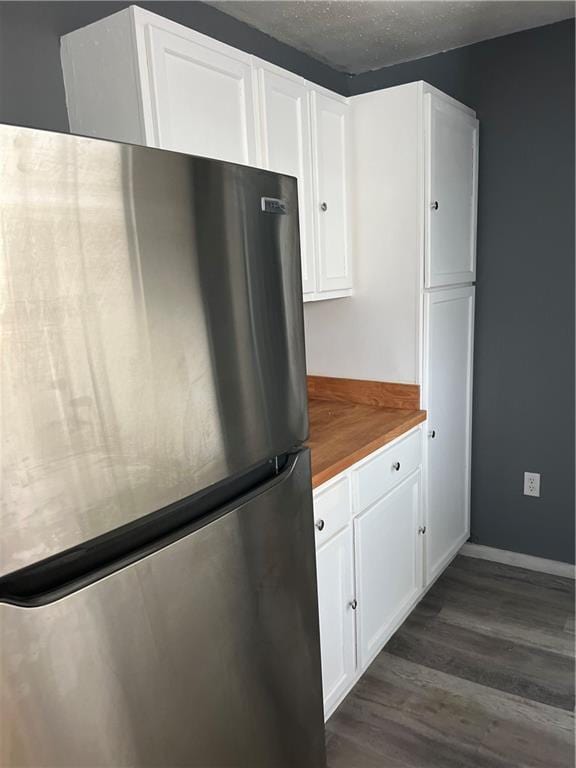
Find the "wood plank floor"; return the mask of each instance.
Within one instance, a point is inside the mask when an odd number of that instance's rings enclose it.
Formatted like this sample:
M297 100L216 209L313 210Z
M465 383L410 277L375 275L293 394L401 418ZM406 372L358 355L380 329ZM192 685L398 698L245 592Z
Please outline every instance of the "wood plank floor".
M471 558L458 556L386 646L327 724L328 768L574 768L574 581Z

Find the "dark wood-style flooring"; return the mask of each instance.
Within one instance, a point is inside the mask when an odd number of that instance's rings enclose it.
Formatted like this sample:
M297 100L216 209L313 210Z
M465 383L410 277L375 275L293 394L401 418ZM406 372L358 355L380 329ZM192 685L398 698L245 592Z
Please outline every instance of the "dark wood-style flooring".
M385 647L327 724L328 768L574 768L574 584L571 580L462 556L455 560Z

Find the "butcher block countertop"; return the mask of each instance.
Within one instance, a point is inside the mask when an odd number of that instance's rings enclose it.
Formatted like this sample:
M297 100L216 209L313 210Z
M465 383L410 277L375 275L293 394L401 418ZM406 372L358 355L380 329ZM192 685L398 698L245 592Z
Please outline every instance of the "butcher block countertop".
M411 385L309 376L308 384L310 436L307 443L311 450L313 488L317 487L352 465L424 421L427 413L419 408L420 394L418 385Z

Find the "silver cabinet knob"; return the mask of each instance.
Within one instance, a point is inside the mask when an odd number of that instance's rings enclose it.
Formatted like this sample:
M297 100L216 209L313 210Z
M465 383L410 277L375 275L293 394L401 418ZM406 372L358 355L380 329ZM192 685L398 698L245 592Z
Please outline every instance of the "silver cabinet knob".
M327 211L328 207L327 203L326 202L322 202L320 207L323 212Z
M349 605L352 610L356 610L357 606L357 601L358 600L354 599L349 603Z
M318 531L322 531L324 529L325 525L325 524L324 520L320 519L317 522L316 520L315 527L316 527Z
M424 534L426 533L426 526L422 526L424 527L419 527L418 532L418 533L423 535Z
M430 206L432 210L438 210L439 206L439 205L438 201L434 201Z
M400 469L400 462L395 462L392 466L392 467L395 471L399 471Z

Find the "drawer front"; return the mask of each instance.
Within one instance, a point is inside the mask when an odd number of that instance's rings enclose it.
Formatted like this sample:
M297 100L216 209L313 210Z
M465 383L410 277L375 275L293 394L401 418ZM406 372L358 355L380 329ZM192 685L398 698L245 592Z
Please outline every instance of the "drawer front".
M320 489L314 493L314 514L316 547L320 546L348 524L351 519L351 500L349 476L345 475L325 489Z
M384 495L416 469L421 463L421 431L419 428L416 432L392 445L357 469L353 471L353 475L358 503L358 511L364 510Z

